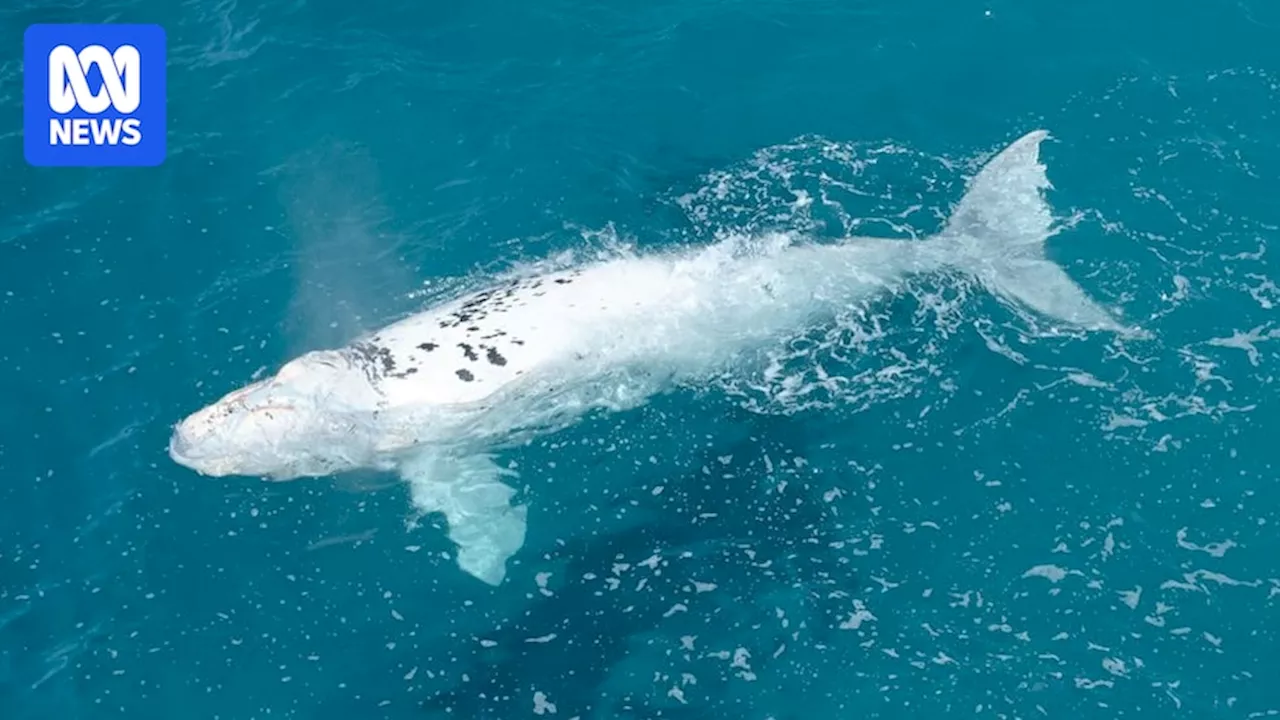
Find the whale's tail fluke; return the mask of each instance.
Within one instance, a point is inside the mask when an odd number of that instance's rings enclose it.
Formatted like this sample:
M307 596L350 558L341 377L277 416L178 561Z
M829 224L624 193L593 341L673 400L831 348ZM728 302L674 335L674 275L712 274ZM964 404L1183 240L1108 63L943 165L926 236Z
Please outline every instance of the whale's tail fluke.
M1063 268L1046 257L1045 240L1056 232L1052 213L1043 192L1051 187L1039 158L1040 145L1049 133L1039 129L1018 139L992 158L970 182L967 191L940 235L936 247L945 248L949 263L976 276L990 291L1046 316L1087 329L1107 330L1129 334L1145 334L1121 323L1088 296Z

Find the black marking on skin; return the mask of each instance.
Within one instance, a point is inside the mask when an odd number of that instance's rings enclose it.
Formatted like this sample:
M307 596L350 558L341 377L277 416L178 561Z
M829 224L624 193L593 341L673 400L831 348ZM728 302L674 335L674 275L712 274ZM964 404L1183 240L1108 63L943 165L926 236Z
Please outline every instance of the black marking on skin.
M486 352L486 358L491 365L504 366L507 361L496 349L489 347Z
M469 371L465 369L459 369L455 371L459 378L465 382L470 382L474 380L474 375Z
M520 340L513 339L512 342L513 344L522 346L525 344L524 341Z
M426 342L416 346L419 348L428 352L432 351L438 347L436 343Z
M572 279L562 278L557 278L554 282L558 284L568 284L572 282Z
M456 311L451 312L448 317L440 320L439 325L443 330L486 319L490 314L504 312L509 306L503 301L514 296L517 291L530 285L528 280L515 279L506 281L502 285L479 292L466 298ZM480 327L474 326L467 327L468 332L480 331ZM540 280L534 282L540 284Z
M464 356L470 361L474 361L478 360L478 356L474 351L471 345L466 343L458 343L458 347L462 348Z
M470 310L478 308L482 305L494 295L495 290L487 290L477 294L473 297L461 305L462 310Z
M376 384L377 380L382 376L390 375L396 368L396 364L391 352L388 348L372 344L371 342L363 342L350 345L350 351L359 362L357 363L364 371L366 376L372 384Z

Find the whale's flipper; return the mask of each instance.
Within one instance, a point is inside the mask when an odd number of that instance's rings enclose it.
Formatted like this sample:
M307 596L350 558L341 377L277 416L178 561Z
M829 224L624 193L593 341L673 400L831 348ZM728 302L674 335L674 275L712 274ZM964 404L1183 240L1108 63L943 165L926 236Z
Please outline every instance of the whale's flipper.
M1043 129L1022 136L991 159L969 183L969 187L937 240L953 245L951 262L979 278L991 291L1045 315L1083 328L1115 331L1128 334L1145 334L1141 330L1123 325L1088 296L1063 268L1046 257L1045 241L1055 233L1053 212L1044 197L1044 190L1052 188L1039 157L1040 144L1049 136Z
M439 451L422 451L399 463L399 474L410 486L413 503L422 515L440 511L448 522L448 538L458 545L457 564L465 572L491 585L499 585L505 577L507 560L521 548L525 540L527 508L523 505L513 506L510 501L516 491L501 479L518 475L514 471L500 467L487 455L456 456Z

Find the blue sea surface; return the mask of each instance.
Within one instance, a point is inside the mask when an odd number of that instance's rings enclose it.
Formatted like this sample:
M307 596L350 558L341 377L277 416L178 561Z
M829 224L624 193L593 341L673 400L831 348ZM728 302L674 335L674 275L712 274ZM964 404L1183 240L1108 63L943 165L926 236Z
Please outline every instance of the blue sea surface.
M1280 288L1280 5L1266 2L834 2L830 0L519 2L107 0L0 7L0 686L3 720L355 718L820 720L854 718L1260 718L1280 714L1280 402ZM596 415L502 458L518 465L531 529L502 586L488 587L459 571L438 518L410 530L407 488L389 474L277 482L199 476L170 461L165 446L175 421L305 350L336 345L512 266L557 253L704 244L730 233L923 236L938 229L984 158L1037 127L1052 133L1042 152L1061 229L1047 249L1089 293L1153 335L1144 341L1102 333L1044 333L1040 320L960 278L929 278L780 345L770 365L668 393L626 413ZM22 156L22 31L33 22L156 22L168 32L168 158L157 168L31 169Z

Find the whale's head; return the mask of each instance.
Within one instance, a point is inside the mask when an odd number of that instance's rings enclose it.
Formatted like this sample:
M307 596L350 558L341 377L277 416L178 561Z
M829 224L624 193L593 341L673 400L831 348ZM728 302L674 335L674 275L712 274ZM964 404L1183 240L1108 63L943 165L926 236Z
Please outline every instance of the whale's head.
M359 363L347 354L335 351L317 351L302 356L284 365L277 374L234 391L182 420L174 429L169 442L169 455L174 461L206 476L263 476L278 480L326 475L356 468L367 461L371 446L369 424L376 408L376 393Z

